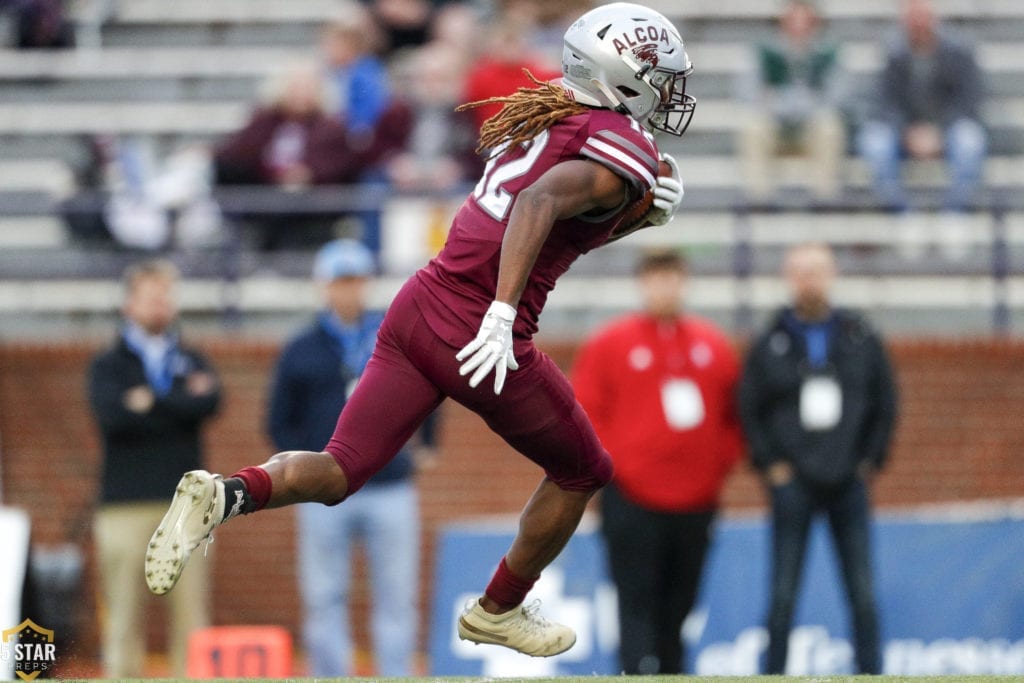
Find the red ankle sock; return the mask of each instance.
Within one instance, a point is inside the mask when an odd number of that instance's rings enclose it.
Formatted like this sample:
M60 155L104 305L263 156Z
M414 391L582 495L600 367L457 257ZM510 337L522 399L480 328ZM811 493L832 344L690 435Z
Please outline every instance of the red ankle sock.
M264 469L254 466L246 467L231 476L235 478L242 479L252 503L252 509L244 512L254 512L264 508L269 500L272 488L272 481L269 474Z
M495 601L503 609L510 609L522 603L539 576L528 579L521 578L513 574L509 569L504 556L485 591L486 596Z

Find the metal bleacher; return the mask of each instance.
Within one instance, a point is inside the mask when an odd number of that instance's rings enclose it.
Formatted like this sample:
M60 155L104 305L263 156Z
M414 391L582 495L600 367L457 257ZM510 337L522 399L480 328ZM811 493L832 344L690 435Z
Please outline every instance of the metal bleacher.
M582 258L553 295L545 329L569 333L634 303L629 274L636 249L655 244L685 245L692 255L695 275L691 297L694 307L736 328L746 327L783 298L776 274L782 249L793 241L811 238L835 242L846 276L838 293L840 300L871 310L882 326L897 331L966 335L1020 329L1024 298L1024 94L1024 3L1019 0L935 0L943 16L974 40L988 84L986 119L992 134L986 191L966 223L968 254L954 263L931 257L906 262L894 247L905 221L873 209L866 170L856 158L846 160L847 195L834 206L808 211L802 193L788 188L770 212L743 206L733 139L744 110L734 102L736 76L745 66L751 41L770 29L779 3L767 0L652 0L646 3L679 21L697 70L689 87L701 100L693 125L681 142L667 141L666 149L680 159L688 192L683 211L668 227L639 234ZM107 324L117 301L116 273L138 253L92 249L70 241L54 207L72 194L79 135L98 132L153 136L166 148L184 141L210 141L242 124L266 75L312 53L319 27L338 10L335 0L79 0L73 4L81 47L68 51L0 51L0 313L7 322L0 334L29 334ZM220 326L228 310L233 321L283 322L305 310L314 299L306 277L309 253L242 254L226 278L222 250L171 254L185 269L185 313ZM866 92L882 58L881 37L891 29L899 3L890 0L822 1L832 32L844 42L843 58L856 93ZM944 181L939 165L919 164L909 172L925 206ZM383 303L407 273L393 272L375 290ZM799 161L786 159L778 169L785 182L801 170ZM925 211L910 220L932 221L933 212Z

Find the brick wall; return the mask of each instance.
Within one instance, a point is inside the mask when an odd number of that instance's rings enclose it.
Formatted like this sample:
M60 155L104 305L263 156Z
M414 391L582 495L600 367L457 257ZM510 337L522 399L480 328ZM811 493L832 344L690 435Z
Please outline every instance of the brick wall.
M1020 496L1024 485L1024 341L952 343L902 341L891 345L901 393L901 416L889 469L880 478L874 493L882 506ZM98 442L85 399L85 370L95 345L0 345L0 426L4 503L24 507L32 514L34 543L77 542L86 550L84 586L75 608L76 637L62 670L71 675L79 663L93 661L98 649L94 567L91 549L91 511L98 469ZM538 482L539 472L488 431L478 417L449 402L444 407L440 434L442 457L437 466L421 475L424 539L423 602L428 605L433 541L437 528L451 520L489 514L518 512ZM281 623L298 635L297 594L294 581L293 514L287 508L240 519L218 531L214 546L214 623ZM267 380L277 349L274 344L215 339L200 344L211 356L225 382L225 406L207 434L209 468L224 473L265 459L272 451L262 429ZM728 510L757 509L764 505L763 490L745 465L730 480L723 499ZM150 603L150 644L159 649L163 641L161 604L154 597ZM564 368L572 360L572 344L548 345L547 350ZM365 592L356 591L356 615L365 614ZM365 644L365 619L357 617L356 638Z

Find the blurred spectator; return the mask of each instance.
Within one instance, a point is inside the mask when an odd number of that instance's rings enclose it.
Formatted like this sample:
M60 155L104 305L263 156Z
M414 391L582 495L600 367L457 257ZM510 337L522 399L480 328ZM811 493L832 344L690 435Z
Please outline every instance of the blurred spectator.
M350 180L357 174L345 127L328 114L325 107L325 84L319 72L313 67L301 66L290 69L278 84L270 105L256 110L244 128L232 135L216 148L214 158L220 183L267 184L300 188L315 184L328 184Z
M99 136L106 165L104 170L106 185L110 192L110 198L104 209L104 218L109 231L120 245L135 249L156 250L171 246L172 241L182 247L216 246L221 236L221 215L218 205L211 199L212 177L209 149L201 145L187 145L161 159L154 137L131 137Z
M807 155L812 163L809 182L817 200L835 199L840 190L841 165L846 144L845 133L839 111L844 81L836 44L822 36L821 19L813 0L789 0L780 14L778 36L757 46L753 68L742 80L741 96L750 103L751 109L738 138L747 194L754 201L770 201L776 190L778 153Z
M987 136L980 119L980 109L984 96L983 76L976 62L973 48L939 22L930 0L905 0L902 29L889 46L886 61L877 90L877 110L858 135L858 148L873 172L876 191L880 199L895 210L907 209L907 200L900 176L900 162L904 155L913 159L931 159L945 155L951 180L944 202L946 210L961 211L968 205L981 179L987 148Z
M144 586L140 575L149 536L167 509L161 500L184 471L202 467L201 428L219 407L220 389L216 374L202 354L182 343L177 328L176 286L179 274L169 261L147 261L129 268L125 275L124 323L113 346L93 359L88 382L89 400L102 438L103 455L99 502L94 529L102 598L103 666L107 678L138 678L144 674L145 641ZM172 676L184 676L188 633L209 623L209 593L205 562L185 570L170 601L169 657Z
M310 503L298 507L299 539L297 557L304 612L303 631L311 676L320 677L353 676L353 650L349 627L348 603L354 546L361 541L366 548L372 594L372 634L377 674L383 677L402 677L414 674L414 655L417 642L420 528L417 493L413 481L415 465L432 461L432 434L423 429L424 446L415 452L408 445L366 484L359 494L337 508ZM373 256L361 243L346 238L324 245L315 258L314 276L323 294L325 307L313 323L287 344L279 360L270 400L269 431L278 450L320 450L330 439L340 413L371 356L383 315L366 309L365 292L375 268Z
M772 517L772 569L767 674L784 674L790 633L811 522L818 512L827 516L852 612L856 668L863 674L881 673L879 630L871 561L869 483L886 460L896 414L896 394L888 357L878 334L857 313L833 307L830 295L837 269L831 250L823 244L801 244L787 251L784 272L793 303L782 309L751 347L740 382L739 403L741 418L754 465L762 474L770 493Z
M174 245L187 248L216 246L222 238L220 210L211 197L211 168L209 151L202 145L186 145L160 160L154 137L99 135L82 135L65 149L74 155L72 166L80 194L61 203L61 213L74 239L82 245L116 245L126 248L153 251ZM107 200L98 206L95 193L108 192Z
M344 183L356 180L361 170L358 157L349 144L347 129L325 109L325 82L318 70L310 65L287 69L274 89L270 105L256 110L247 124L220 144L213 153L218 185L270 185L286 190L299 190L310 186ZM294 215L261 215L257 218L249 215L250 221L258 223L261 231L259 246L264 249L320 244L328 238L336 215L314 216L298 220Z
M102 208L93 206L85 207L83 198L94 192L105 189L105 169L107 162L103 135L82 134L77 136L64 147L66 153L70 154L69 165L74 176L77 193L60 204L59 212L68 230L69 235L77 244L89 246L97 245L108 246L112 243L112 236L107 225Z
M468 72L464 100L472 102L512 94L520 87L533 88L534 84L524 72L527 68L538 80L545 81L561 77L561 71L549 69L545 62L535 59L528 44L528 26L519 19L509 17L498 20L488 31L487 48L484 54L476 60ZM478 128L489 118L500 111L502 104L496 103L471 110Z
M643 311L612 323L582 346L572 374L576 393L615 464L615 479L601 493L602 526L612 578L617 586L621 669L626 675L682 673L685 661L680 629L695 601L721 489L742 448L735 396L740 363L729 339L711 323L685 313L686 264L676 252L652 252L639 262L638 282L643 302Z
M374 129L390 103L392 95L386 66L377 54L381 39L379 27L367 11L358 5L348 5L338 15L337 19L325 28L322 37L322 50L326 63L328 77L333 80L334 92L337 98L337 112L348 129L350 138L359 139L372 136Z
M430 41L449 45L462 52L467 63L476 58L484 47L487 38L486 31L480 20L480 11L469 2L448 2L439 6L433 17L430 32Z
M458 51L446 44L432 43L411 53L404 66L405 88L413 114L412 129L407 150L392 157L387 166L388 179L401 191L410 192L422 191L451 192L460 184L475 179L483 168L482 158L475 153L478 137L471 112L454 112L461 99L464 88L465 66Z
M517 19L529 27L528 44L536 59L540 60L550 70L560 70L564 33L578 17L592 8L596 3L591 0L561 0L557 3L546 0L499 0L500 14Z
M405 103L394 96L386 66L376 53L381 40L380 30L370 12L358 5L350 5L325 29L322 40L322 50L337 97L339 117L348 130L348 143L356 157L359 170L357 181L368 188L388 185L384 166L393 155L405 149L411 126L411 112ZM370 210L357 213L361 223L361 240L376 255L380 250L380 210Z
M389 55L410 48L415 48L426 44L429 40L430 27L434 12L434 4L429 0L363 0L384 32L384 50Z
M8 13L13 17L15 46L22 49L40 48L49 49L71 48L75 46L74 25L66 18L63 0L0 0L0 13Z

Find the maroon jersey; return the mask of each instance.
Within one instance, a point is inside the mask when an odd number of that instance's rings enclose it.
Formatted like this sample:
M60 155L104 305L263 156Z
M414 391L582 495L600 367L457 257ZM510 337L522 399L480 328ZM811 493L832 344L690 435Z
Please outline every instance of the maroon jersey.
M590 159L607 167L625 180L629 189L621 205L600 215L583 215L555 222L530 274L518 306L518 314L513 330L518 353L537 330L538 317L557 280L579 256L607 242L621 222L624 208L652 188L656 180L659 155L653 137L630 118L610 110L596 109L563 119L527 143L500 153L489 162L479 183L455 216L445 247L438 256L416 274L420 286L414 288L414 296L432 330L452 346L460 347L472 338L495 295L503 237L518 193L539 179L549 168L567 160Z

